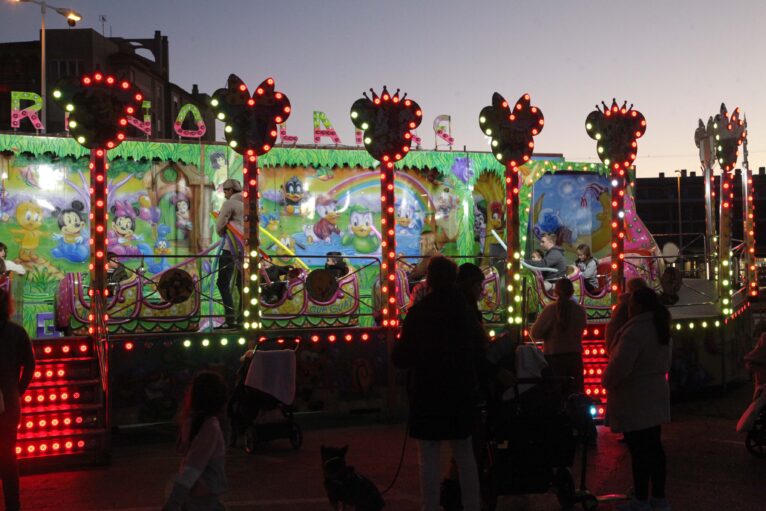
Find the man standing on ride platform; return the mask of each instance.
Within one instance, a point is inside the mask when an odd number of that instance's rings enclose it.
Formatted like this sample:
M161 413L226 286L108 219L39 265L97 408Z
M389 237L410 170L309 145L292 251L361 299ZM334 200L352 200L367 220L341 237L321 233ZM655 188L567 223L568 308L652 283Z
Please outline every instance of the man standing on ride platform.
M550 282L566 276L567 262L565 258L563 249L556 245L557 238L555 233L545 233L541 235L540 245L544 253L543 261L535 261L533 260L525 261L528 265L533 266L555 269L556 271L545 272L544 278L546 282L546 290L553 288Z
M225 308L225 323L217 329L230 329L237 328L241 322L242 306L242 273L241 268L243 260L242 255L233 244L225 239L226 229L229 224L241 234L244 229L244 204L242 194L242 186L240 182L234 179L227 179L222 186L226 199L222 206L216 221L216 233L223 238L223 246L220 257L217 284ZM240 298L239 310L235 318L231 286L231 282L234 275Z

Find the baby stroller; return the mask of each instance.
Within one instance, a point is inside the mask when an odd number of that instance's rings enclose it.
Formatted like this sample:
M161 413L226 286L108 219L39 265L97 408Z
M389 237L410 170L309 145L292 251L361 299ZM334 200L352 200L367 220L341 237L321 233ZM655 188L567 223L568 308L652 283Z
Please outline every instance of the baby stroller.
M239 434L245 433L245 451L253 455L259 443L283 438L288 440L294 449L300 448L303 440L302 430L294 420L291 405L294 399L296 362L295 352L300 345L296 344L295 349L285 349L274 340L267 340L262 342L251 352L245 355L244 360L237 374L237 383L230 399L227 411L231 427L231 445L235 446Z
M738 421L737 428L737 432L741 433L746 432L747 434L745 444L748 451L752 454L760 458L766 458L766 385L760 385L755 392L754 399Z
M585 489L587 444L592 438L593 422L590 413L590 406L580 395L572 395L566 403L562 401L561 387L571 383L571 379L552 377L519 378L514 388L515 396L513 400L496 403L488 410L486 422L487 439L485 448L479 459L479 469L485 508L491 511L495 509L497 496L555 492L562 509L569 509L579 502L585 510L595 510L598 505L598 498ZM582 443L582 477L580 489L576 488L571 468L574 464L575 454L578 443ZM533 385L523 395L518 391L520 385Z

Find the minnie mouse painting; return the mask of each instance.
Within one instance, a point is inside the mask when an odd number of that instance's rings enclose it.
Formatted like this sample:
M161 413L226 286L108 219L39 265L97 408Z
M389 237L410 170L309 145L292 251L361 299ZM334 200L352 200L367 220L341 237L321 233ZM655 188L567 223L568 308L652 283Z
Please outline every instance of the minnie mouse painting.
M112 220L111 229L108 233L110 250L117 255L145 255L152 254L152 248L146 243L136 243L143 240L143 236L135 233L136 225L136 219L141 211L126 201L117 201L110 209L112 216Z

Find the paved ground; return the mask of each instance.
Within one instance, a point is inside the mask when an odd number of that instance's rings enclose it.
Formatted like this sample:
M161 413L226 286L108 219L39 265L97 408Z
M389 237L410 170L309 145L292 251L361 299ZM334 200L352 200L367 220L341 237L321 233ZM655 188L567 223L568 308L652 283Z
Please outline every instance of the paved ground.
M766 460L755 459L745 450L742 439L734 430L735 421L748 402L750 390L744 386L724 396L676 404L674 408L675 422L664 431L669 463L669 493L677 511L753 511L765 509L763 490L766 479ZM320 445L350 445L349 461L382 488L386 487L394 474L401 451L404 430L402 425L365 424L348 427L306 429L304 448L294 452L286 441L276 441L263 447L258 454L251 456L238 449L231 450L228 459L228 475L232 487L225 500L230 510L329 510L323 491L319 454ZM177 469L179 460L173 453L172 436L164 429L122 432L116 439L112 463L107 467L51 474L25 476L22 481L25 510L107 510L138 511L159 509L166 486ZM627 451L611 433L600 427L599 445L589 464L589 486L597 494L624 491L630 484ZM416 444L407 442L401 475L392 490L386 495L387 509L402 511L418 511L419 488ZM554 495L504 498L498 509L521 511L557 510L558 506ZM612 509L612 504L603 504L600 509Z

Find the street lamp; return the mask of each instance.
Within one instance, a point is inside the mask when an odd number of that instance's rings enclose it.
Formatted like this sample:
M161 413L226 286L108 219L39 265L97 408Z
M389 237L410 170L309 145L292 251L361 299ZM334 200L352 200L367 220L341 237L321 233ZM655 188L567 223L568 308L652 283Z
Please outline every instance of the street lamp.
M32 3L40 6L41 10L41 81L40 88L43 105L42 114L42 123L45 130L47 125L47 111L46 88L46 41L45 36L46 32L45 23L45 17L46 11L49 7L65 18L69 27L74 27L76 23L82 20L82 16L73 9L57 7L50 5L45 0L12 0L18 3Z
M682 215L681 192L681 179L683 171L681 170L674 170L677 175L677 205L678 217L679 239L679 253L681 256L683 249L683 234Z

